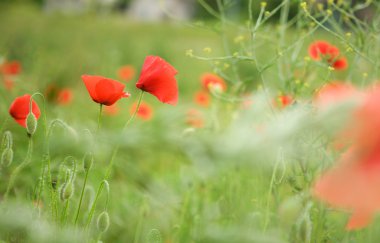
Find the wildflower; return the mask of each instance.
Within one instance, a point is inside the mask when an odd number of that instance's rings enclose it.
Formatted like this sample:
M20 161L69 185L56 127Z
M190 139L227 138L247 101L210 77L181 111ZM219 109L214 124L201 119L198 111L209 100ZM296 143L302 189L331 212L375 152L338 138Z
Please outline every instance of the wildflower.
M194 109L189 109L187 113L186 123L192 127L196 128L200 128L204 127L204 121L202 115L198 110Z
M118 77L122 80L126 81L127 82L133 79L135 75L135 68L131 65L124 65L126 66L122 66L118 71Z
M82 79L90 95L94 102L104 105L109 106L113 104L117 101L122 98L127 98L131 95L124 91L125 85L117 81L107 78L100 76L82 75Z
M222 78L215 74L211 73L204 73L201 77L201 82L204 89L209 91L212 87L218 87L222 90L220 91L226 91L227 87L226 83L225 82Z
M27 94L23 96L17 97L12 103L9 109L10 114L15 120L18 123L22 126L26 128L26 121L28 116L30 112L30 103L31 95ZM36 102L32 100L32 113L37 120L40 116L40 110Z
M0 73L3 73L5 75L16 75L20 73L21 71L21 64L17 61L14 61L10 62L6 62L1 65L0 66Z
M176 69L160 57L156 56L148 56L145 60L139 79L136 85L136 87L155 96L159 101L173 105L176 105L178 101L178 91L177 82L175 76L177 73Z
M148 121L148 120L152 119L153 115L153 110L149 104L145 102L141 102L138 110L136 114L137 116L143 120ZM135 113L137 107L137 103L133 103L131 108L130 110L130 114L134 114L134 111Z
M63 88L65 89L60 90L58 94L57 99L58 104L65 105L70 104L73 98L73 95L72 90L68 88Z
M118 107L117 103L114 104L110 106L105 106L104 112L106 112L104 113L110 116L113 116L118 114L120 110L119 105Z
M314 103L317 107L322 108L328 107L330 105L346 100L354 95L358 93L355 88L355 87L347 83L344 83L340 81L334 81L323 86L315 95L314 99Z
M3 79L5 89L9 91L13 89L14 87L14 81L11 79L7 77L4 77L4 81Z
M197 93L196 91L194 98L194 102L199 105L204 107L208 107L210 103L210 96L207 92L203 91L198 91Z
M309 46L309 54L312 59L317 61L324 60L335 70L341 70L346 69L348 65L347 60L345 57L340 57L340 53L339 49L335 46L325 41L316 41Z
M283 108L284 108L292 104L294 101L293 97L289 95L279 95L275 101L274 100L274 104L276 107Z
M323 174L317 181L314 188L314 195L321 200L330 204L331 206L349 210L352 214L346 226L348 230L358 229L367 226L372 220L374 214L380 210L380 195L379 191L380 183L380 134L379 130L380 122L380 113L378 108L380 105L380 86L367 93L362 104L355 110L352 123L347 126L345 134L351 142L351 146L347 150L340 158L336 166Z

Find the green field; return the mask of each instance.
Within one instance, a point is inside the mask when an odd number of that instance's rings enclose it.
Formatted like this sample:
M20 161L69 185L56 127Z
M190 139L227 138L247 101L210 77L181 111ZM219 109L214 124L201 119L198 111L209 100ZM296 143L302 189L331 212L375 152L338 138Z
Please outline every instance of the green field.
M12 91L0 86L0 132L12 131L14 158L10 166L2 165L0 171L0 242L140 242L229 242L378 242L380 238L380 224L378 219L365 229L347 232L344 227L349 216L344 209L331 208L312 196L312 188L317 177L339 158L340 152L332 150L330 144L335 132L346 119L347 109L335 108L327 113L318 114L311 105L315 91L328 81L344 80L363 88L379 79L379 34L368 24L371 33L362 39L354 30L352 39L346 42L303 19L283 32L277 22L265 23L258 32L253 49L246 42L249 35L245 23L223 27L217 20L191 23L171 21L156 23L139 23L119 15L77 15L49 14L30 6L12 5L0 8L0 57L9 60L18 60L22 65L22 72L17 76ZM162 104L153 95L145 94L143 99L153 107L154 115L150 121L135 118L124 133L120 132L130 116L131 105L138 100L139 92L135 85L145 58L149 55L161 56L178 70L179 102L177 106ZM7 200L3 198L12 172L27 154L28 140L25 129L12 120L8 113L9 106L17 96L39 92L45 95L50 85L73 90L73 102L63 106L54 101L56 96L34 97L43 112L33 139L34 146L31 161L19 174ZM95 134L98 122L99 105L92 101L81 79L82 74L100 75L118 80L117 70L128 63L136 68L135 79L125 84L132 97L118 101L120 111L116 116L102 115L100 132ZM340 47L350 63L348 69L340 72L330 71L326 65L306 59L309 43L319 39L326 39ZM209 107L200 107L192 101L194 93L201 89L200 76L206 72L224 73L229 92L221 95L215 94ZM116 146L121 146L115 159L109 180L109 201L104 190L100 196L90 226L86 226L92 202L106 172ZM69 155L76 159L76 167L73 196L67 202L59 199L66 171L74 172ZM94 164L90 171L78 222L74 223L85 175L82 158L89 151L94 151ZM202 114L205 124L203 128L193 128L187 122L189 109L197 109ZM292 94L296 101L293 105L280 110L273 102L279 94ZM102 211L108 211L110 221L108 230L101 235L97 220ZM48 141L45 133L54 119L61 121L52 130L51 136ZM58 184L50 187L46 156L48 150L52 180ZM347 43L359 48L361 52L346 51ZM244 110L241 104L246 98L254 103ZM253 50L255 58L246 58ZM377 62L373 64L360 54ZM342 29L339 35L349 31ZM239 43L239 35L245 40ZM55 206L51 192L56 198ZM195 56L189 55L190 48Z

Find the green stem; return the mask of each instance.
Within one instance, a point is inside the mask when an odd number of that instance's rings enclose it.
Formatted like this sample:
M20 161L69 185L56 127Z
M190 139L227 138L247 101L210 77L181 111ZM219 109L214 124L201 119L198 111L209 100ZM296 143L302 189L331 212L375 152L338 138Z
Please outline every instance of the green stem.
M86 170L84 182L82 187L80 199L78 206L78 207L74 223L76 225L79 218L80 211L83 199L85 189L88 177L89 171L90 169L89 168Z
M97 135L99 131L101 126L101 118L103 105L101 103L100 105L98 118L97 127L96 133Z
M140 215L137 226L136 225L136 230L134 239L134 243L138 243L140 238L141 238L141 234L143 221L144 215L144 210L142 207L140 214Z
M33 148L33 143L32 138L33 137L29 136L29 143L28 147L27 154L23 162L17 166L13 172L11 173L7 189L4 196L4 200L8 200L7 199L16 179L17 176L23 168L27 166L31 161L32 154Z
M63 227L66 223L67 214L67 210L69 206L69 199L67 199L65 205L64 209L62 213L61 220L61 224Z
M90 211L86 224L86 228L88 228L91 223L93 216L95 212L95 208L99 197L103 189L104 185L104 181L107 181L109 177L110 176L114 161L119 149L119 145L117 145L113 152L112 156L105 175L103 180L98 188L94 201L91 207ZM135 118L141 104L144 92L142 90L139 96L138 101L136 108L136 109L130 118L128 119L123 128L122 133L124 133L126 129L129 125L134 119Z

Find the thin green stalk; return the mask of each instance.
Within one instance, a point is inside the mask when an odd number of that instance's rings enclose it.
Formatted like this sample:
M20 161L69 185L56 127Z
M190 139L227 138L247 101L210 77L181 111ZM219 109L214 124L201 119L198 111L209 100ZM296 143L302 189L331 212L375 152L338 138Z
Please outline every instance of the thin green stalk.
M74 223L76 225L79 218L80 211L83 199L85 189L88 177L88 176L90 169L87 169L85 173L85 176L82 188L79 202Z
M67 199L65 205L65 206L62 213L61 218L61 224L63 227L66 223L67 215L67 210L69 206L69 201L71 200Z
M144 216L144 211L145 210L141 209L140 216L137 224L136 229L134 240L133 242L136 243L138 243L140 238L141 238L142 227Z
M99 131L101 126L101 118L103 105L101 104L100 104L98 119L97 128L96 133L97 135Z
M23 162L17 166L13 172L11 173L7 189L4 195L4 200L8 200L7 199L16 179L17 176L23 168L27 166L31 161L32 154L33 150L33 145L32 136L28 136L28 147L27 154Z
M109 177L110 176L114 161L119 149L119 145L117 145L113 152L112 156L105 175L103 180L98 188L94 201L91 207L90 211L86 224L86 228L88 228L91 223L93 216L95 212L95 208L99 197L103 189L104 185L104 181L107 181ZM144 92L142 90L139 96L138 101L136 108L136 109L130 118L128 119L123 128L122 133L124 133L126 129L129 125L134 119L135 118L141 104Z

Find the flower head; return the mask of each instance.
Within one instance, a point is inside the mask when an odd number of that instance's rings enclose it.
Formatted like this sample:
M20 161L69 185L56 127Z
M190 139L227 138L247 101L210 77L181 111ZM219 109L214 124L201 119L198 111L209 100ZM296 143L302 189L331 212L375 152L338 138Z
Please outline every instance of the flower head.
M201 77L201 82L204 89L209 91L212 88L216 89L220 89L222 91L226 91L227 87L226 83L225 82L222 78L215 74L211 73L204 73Z
M141 102L138 110L136 114L137 116L137 117L141 118L141 119L146 121L152 119L153 115L153 110L151 106L147 103L145 102ZM134 103L131 108L130 110L130 114L134 114L134 111L135 113L137 107L137 103Z
M173 105L176 105L178 100L178 91L177 82L175 78L177 71L171 65L161 58L157 56L148 56L145 60L138 82L136 83L136 87L157 97L159 101Z
M17 61L14 61L10 62L6 62L1 65L0 66L0 73L3 73L5 75L16 75L20 73L21 71L21 64Z
M210 96L208 92L202 91L198 91L197 93L196 91L194 98L194 102L199 105L204 107L208 107L210 103Z
M72 90L68 88L64 88L58 92L58 95L57 100L58 104L65 105L70 104L73 98L73 94Z
M372 220L374 214L380 210L380 195L379 191L380 185L380 129L380 113L378 108L380 105L380 87L376 87L375 89L367 93L362 104L355 110L352 120L345 129L345 134L346 138L351 144L347 151L341 156L336 166L323 174L317 181L314 188L314 195L318 198L328 203L332 206L348 210L353 213L346 227L349 230L361 228L369 224Z
M339 49L335 46L326 41L316 41L309 45L309 54L312 59L317 61L324 60L333 68L336 70L342 70L346 69L348 65L347 60L346 58L341 56L340 53Z
M22 126L26 128L26 120L30 111L30 103L31 95L27 94L24 95L19 97L18 97L14 100L10 106L9 111L10 115L14 118L14 120ZM40 110L36 102L33 99L32 104L32 112L37 120L40 116Z
M90 95L94 102L104 105L109 106L113 104L117 101L122 98L127 98L131 95L124 91L125 85L117 81L107 78L100 76L82 75L82 79Z
M358 92L355 88L355 87L347 83L344 83L340 81L335 81L325 85L315 94L314 99L314 103L317 107L322 108L328 107L330 105L347 100L349 98L358 93Z
M122 66L118 71L118 77L122 80L126 81L127 82L133 79L135 75L135 68L131 65L124 65L126 66Z

